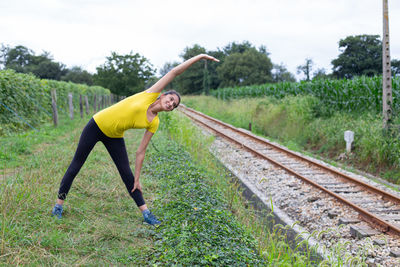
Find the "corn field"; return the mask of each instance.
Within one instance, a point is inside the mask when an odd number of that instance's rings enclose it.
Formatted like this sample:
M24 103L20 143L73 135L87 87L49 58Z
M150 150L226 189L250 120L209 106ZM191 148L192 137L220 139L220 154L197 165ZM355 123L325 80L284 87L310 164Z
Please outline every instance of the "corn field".
M367 77L363 76L351 79L335 80L326 79L316 80L306 82L305 81L294 83L284 82L273 84L267 84L251 86L218 89L211 92L212 95L220 99L226 99L248 97L253 97L272 96L279 99L289 95L312 95L320 99L323 104L328 108L334 110L340 110L352 112L368 111L381 112L382 108L382 77ZM400 77L396 77L392 80L393 110L397 115L400 110L400 103L396 100L400 99Z

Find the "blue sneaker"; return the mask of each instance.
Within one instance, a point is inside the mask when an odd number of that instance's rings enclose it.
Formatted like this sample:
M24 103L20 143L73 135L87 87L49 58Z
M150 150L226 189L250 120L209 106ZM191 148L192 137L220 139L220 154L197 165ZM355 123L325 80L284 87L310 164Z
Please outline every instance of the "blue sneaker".
M156 218L154 214L152 214L149 210L145 210L143 213L144 221L149 224L152 225L157 225L162 223Z
M61 219L62 217L63 208L62 205L56 204L53 209L52 212L52 216L57 216L58 219Z

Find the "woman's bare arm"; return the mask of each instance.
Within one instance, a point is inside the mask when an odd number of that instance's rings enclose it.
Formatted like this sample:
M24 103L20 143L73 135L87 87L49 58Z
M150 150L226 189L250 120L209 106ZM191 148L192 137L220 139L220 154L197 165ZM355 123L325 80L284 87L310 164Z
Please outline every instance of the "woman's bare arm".
M167 85L177 76L181 74L194 63L202 59L215 61L219 63L219 60L211 56L205 54L201 54L187 60L179 65L175 67L171 70L158 81L151 87L149 89L145 90L150 93L160 93L164 88Z
M134 186L132 190L132 192L136 190L137 189L141 191L143 191L142 190L139 178L140 178L140 174L143 163L143 161L145 156L145 152L149 143L151 139L154 134L149 131L147 129L137 150L136 155L135 165L135 169L134 178L135 176Z

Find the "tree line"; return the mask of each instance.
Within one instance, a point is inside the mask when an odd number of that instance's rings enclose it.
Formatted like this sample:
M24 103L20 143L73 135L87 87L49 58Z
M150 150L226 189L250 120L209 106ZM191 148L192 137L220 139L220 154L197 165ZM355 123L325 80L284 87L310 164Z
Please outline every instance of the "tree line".
M210 89L281 82L283 81L292 82L296 81L295 75L289 72L284 64L273 64L265 46L257 47L247 41L240 43L232 42L223 47L216 50L209 50L197 44L185 48L180 56L183 61L201 53L206 53L220 59L220 64L214 64L205 62L198 62L184 73L176 78L166 89L172 88L183 94L189 94L208 93ZM4 69L13 69L18 72L25 73L32 73L39 78L68 81L90 85L98 85L110 89L113 94L120 95L130 95L140 91L157 81L156 70L149 60L140 54L131 52L125 55L121 55L115 52L106 58L105 63L96 68L96 73L92 74L77 66L68 69L64 64L54 61L50 53L46 52L38 55L28 48L20 45L13 47L2 45L0 49L0 67ZM344 78L352 78L356 76L371 76L380 75L382 71L382 43L378 35L358 35L345 37L339 41L339 56L331 61L333 73L327 74L324 68L316 68L312 58L306 58L304 64L297 66L297 74L303 74L305 80L331 78L337 79ZM166 62L159 72L161 77L181 62ZM392 75L400 75L400 61L396 59L392 61Z

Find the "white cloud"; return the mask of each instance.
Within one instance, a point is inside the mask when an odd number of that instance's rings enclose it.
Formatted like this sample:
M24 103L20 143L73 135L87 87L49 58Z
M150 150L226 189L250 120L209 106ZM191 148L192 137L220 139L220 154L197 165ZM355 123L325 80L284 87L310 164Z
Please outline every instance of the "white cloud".
M220 48L233 41L239 42L247 40L256 46L265 45L274 63L283 63L295 74L296 66L302 64L307 56L312 58L318 68L331 69L330 62L339 54L338 43L340 39L350 35L363 34L382 34L382 2L374 0L260 0L206 0L202 1L182 0L163 1L93 0L51 0L29 1L16 0L0 3L0 34L2 43L12 45L22 44L41 54L42 50L51 52L55 59L70 66L77 65L94 72L96 66L101 65L113 50L119 53L137 52L146 57L159 69L168 61L177 61L184 48L197 43L209 50ZM400 58L400 3L396 1L389 1L390 30L392 58Z

